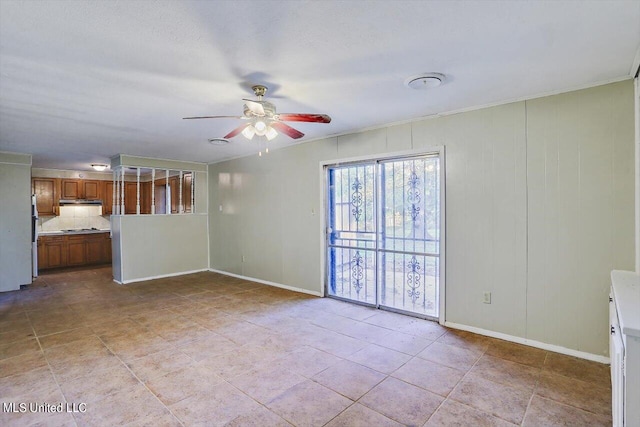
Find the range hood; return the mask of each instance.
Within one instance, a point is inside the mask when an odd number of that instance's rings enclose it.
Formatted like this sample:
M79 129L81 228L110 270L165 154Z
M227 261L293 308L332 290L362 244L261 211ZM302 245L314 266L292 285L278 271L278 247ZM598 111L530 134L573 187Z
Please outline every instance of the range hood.
M62 206L83 205L102 206L103 204L102 200L96 200L76 199L63 199L59 200L59 205Z

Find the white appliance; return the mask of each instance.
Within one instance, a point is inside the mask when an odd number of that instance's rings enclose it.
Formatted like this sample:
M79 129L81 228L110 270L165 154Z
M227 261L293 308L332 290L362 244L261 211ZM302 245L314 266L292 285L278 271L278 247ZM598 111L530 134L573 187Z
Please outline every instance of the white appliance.
M36 195L34 194L31 199L32 207L32 270L32 274L33 278L38 277L38 250L37 246L38 234L38 216Z

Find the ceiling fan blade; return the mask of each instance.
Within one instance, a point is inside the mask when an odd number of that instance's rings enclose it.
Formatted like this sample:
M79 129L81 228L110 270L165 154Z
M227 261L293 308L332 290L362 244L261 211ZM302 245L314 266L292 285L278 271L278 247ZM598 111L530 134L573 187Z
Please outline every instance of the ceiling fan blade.
M221 118L228 118L241 119L245 117L241 116L199 116L197 117L185 117L182 119L202 119Z
M224 139L228 139L232 138L236 136L243 131L245 127L249 126L248 124L245 124L241 125L236 128L223 137Z
M284 134L294 139L298 139L304 136L303 133L284 123L278 121L274 121L270 123L271 127Z
M323 114L313 114L291 113L281 113L277 115L278 120L284 121L303 122L331 123L331 117L327 115Z
M261 102L256 101L247 99L243 99L243 101L246 101L246 105L255 115L259 116L263 116L265 115L265 111Z

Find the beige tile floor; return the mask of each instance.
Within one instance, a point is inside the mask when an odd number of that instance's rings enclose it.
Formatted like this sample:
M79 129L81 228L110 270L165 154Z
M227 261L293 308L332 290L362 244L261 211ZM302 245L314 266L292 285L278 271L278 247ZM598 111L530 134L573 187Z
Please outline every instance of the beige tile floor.
M112 283L110 268L45 274L26 290L0 294L0 399L4 402L86 403L86 413L0 413L0 425L111 426L170 426L174 425L297 426L494 426L611 425L608 366L446 328L435 323L323 298L316 298L208 272L123 286Z

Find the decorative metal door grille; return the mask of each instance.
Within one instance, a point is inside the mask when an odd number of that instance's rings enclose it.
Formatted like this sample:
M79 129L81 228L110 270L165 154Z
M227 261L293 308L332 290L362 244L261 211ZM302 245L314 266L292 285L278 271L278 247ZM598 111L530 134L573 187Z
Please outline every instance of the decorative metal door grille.
M374 305L377 299L375 282L376 268L375 256L376 242L375 185L375 163L354 166L329 168L329 213L331 230L328 234L328 257L331 267L329 274L329 291L331 295Z
M440 263L440 161L438 155L412 158L384 160L367 163L328 167L327 262L328 295L426 317L438 318Z

